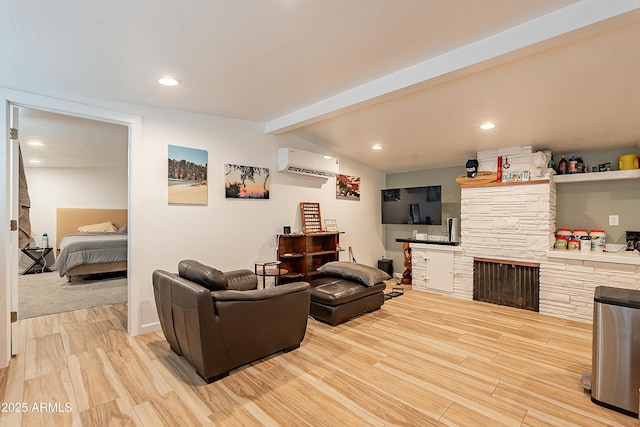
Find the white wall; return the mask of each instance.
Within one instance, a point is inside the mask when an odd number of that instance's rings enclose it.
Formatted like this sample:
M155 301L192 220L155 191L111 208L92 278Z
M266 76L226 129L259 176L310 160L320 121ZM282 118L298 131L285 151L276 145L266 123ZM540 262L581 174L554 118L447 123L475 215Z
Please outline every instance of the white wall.
M50 246L54 246L56 241L56 208L85 208L126 209L128 198L128 176L126 168L53 168L25 167L25 174L27 179L31 201L30 215L32 227L32 236L40 246L42 234L46 232L49 237Z
M361 201L335 200L335 179L323 179L283 174L276 171L277 148L289 146L322 153L326 150L294 135L266 135L263 124L158 108L85 99L61 100L0 88L3 97L35 108L54 109L62 113L71 109L77 115L101 118L107 110L114 120L134 121L137 125L130 129L134 136L130 151L130 164L129 221L130 250L129 254L130 304L138 304L130 309L130 329L133 333L149 331L158 327L151 280L154 269L176 270L180 259L193 258L223 270L243 268L253 269L254 260L275 259L276 234L282 231L282 225L291 225L294 231L301 229L299 206L300 201L320 201L322 218L335 218L341 231L346 231L340 240L343 247L353 246L358 262L373 265L383 252L382 228L380 218L380 192L385 182L384 174L348 159L341 158L340 172L361 177ZM167 204L167 148L168 144L208 150L209 160L209 197L207 206L180 206ZM224 196L224 167L225 163L269 167L271 173L270 200L227 200Z
M150 108L136 108L133 112L144 117L144 150L143 163L134 167L133 173L144 173L144 216L143 305L143 324L156 320L150 274L156 269L176 270L180 259L193 258L223 270L246 268L253 269L254 260L276 259L276 234L282 232L283 225L291 225L294 232L302 229L299 208L300 201L315 201L320 203L322 218L336 218L340 230L347 232L341 238L342 247L352 246L359 261L373 266L383 250L379 208L379 194L385 179L385 175L348 159L341 159L340 173L361 176L362 192L360 202L335 199L335 179L323 179L278 173L276 169L278 147L291 146L320 153L325 150L293 135L274 136L264 134L262 124L202 115ZM179 206L167 204L167 148L169 144L208 150L209 164L209 197L207 206ZM224 199L224 167L226 163L270 168L270 200L250 200Z

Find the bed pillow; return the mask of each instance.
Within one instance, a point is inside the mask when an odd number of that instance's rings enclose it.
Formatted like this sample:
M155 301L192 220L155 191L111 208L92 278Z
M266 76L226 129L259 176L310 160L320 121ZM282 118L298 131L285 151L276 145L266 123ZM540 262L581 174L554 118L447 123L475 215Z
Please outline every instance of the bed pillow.
M78 228L78 232L114 232L118 231L118 228L114 226L112 222L108 221L109 222L105 222L97 224L93 224L82 226Z
M210 267L193 260L183 260L179 262L178 269L179 276L196 283L212 291L217 290L224 290L228 289L228 281L224 273L212 267Z
M118 232L124 233L128 233L128 224L126 224L124 225L118 229Z
M372 286L383 281L392 278L389 274L382 270L362 264L338 261L332 261L317 269L324 274L331 276L335 276L361 283L367 286Z

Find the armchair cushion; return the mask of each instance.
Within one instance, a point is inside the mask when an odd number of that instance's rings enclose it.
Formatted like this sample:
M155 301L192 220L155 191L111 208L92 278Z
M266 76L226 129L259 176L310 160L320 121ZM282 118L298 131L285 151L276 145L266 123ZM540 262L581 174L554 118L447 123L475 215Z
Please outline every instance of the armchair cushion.
M228 289L228 280L224 273L212 267L210 267L193 260L183 260L179 262L178 269L179 276L185 279L196 283L212 291L217 290L224 290Z
M332 261L321 266L318 270L319 271L326 275L339 277L345 279L352 280L367 286L372 286L383 281L391 278L391 276L384 271L376 268L361 264L348 262L336 261Z
M242 269L240 270L236 270L224 272L224 274L228 282L227 289L232 290L244 291L257 289L258 282L257 277L253 271L246 269Z

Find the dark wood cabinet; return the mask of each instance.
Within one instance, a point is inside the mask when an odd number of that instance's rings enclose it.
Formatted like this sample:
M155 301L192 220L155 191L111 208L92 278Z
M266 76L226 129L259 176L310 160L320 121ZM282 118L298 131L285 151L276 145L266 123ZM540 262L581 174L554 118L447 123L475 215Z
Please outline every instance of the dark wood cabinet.
M339 260L339 254L342 250L339 241L340 232L322 232L318 233L277 235L278 240L277 255L283 269L287 270L286 274L282 276L282 283L298 280L310 281L320 274L316 269L329 262Z

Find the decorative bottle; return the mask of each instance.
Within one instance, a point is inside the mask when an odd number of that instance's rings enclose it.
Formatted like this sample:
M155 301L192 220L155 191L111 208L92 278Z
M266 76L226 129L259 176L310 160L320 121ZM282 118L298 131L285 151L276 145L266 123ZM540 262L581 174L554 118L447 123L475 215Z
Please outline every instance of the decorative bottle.
M577 170L577 173L584 173L585 171L584 167L584 163L582 159L578 153L576 166Z
M571 174L575 174L578 172L577 167L577 159L573 154L569 160L569 173Z
M562 157L558 164L558 174L567 174L568 170L568 163L564 156L562 156Z

